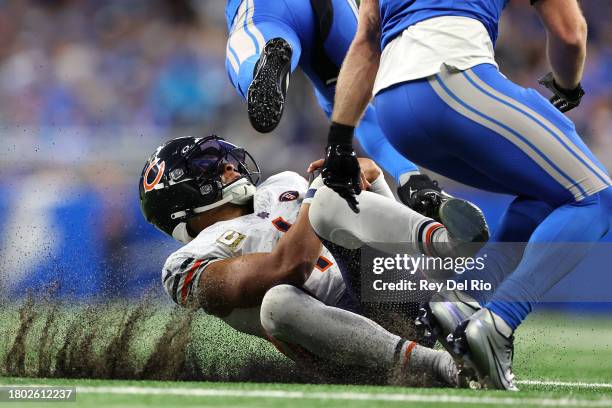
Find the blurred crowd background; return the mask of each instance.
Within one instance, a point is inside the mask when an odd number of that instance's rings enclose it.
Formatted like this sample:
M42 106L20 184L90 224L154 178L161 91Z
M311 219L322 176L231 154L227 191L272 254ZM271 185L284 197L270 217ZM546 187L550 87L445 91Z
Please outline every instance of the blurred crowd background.
M158 286L163 260L177 245L145 223L138 208L137 182L145 159L157 145L175 136L218 134L245 146L256 157L266 176L287 168L303 173L307 163L321 154L326 135L326 119L320 111L306 80L299 72L291 83L289 104L282 125L271 135L259 135L249 127L245 104L230 85L225 72L225 0L0 0L0 290L21 298L26 290L58 281L61 295L95 295L139 297L145 288ZM582 137L610 169L612 161L612 2L599 0L580 1L589 25L589 53L584 82L587 94L581 106L570 113ZM549 70L545 58L543 29L527 0L512 0L501 23L497 54L502 71L517 83L538 89L537 79ZM485 194L444 180L447 190L470 197L484 208L493 227L509 198Z

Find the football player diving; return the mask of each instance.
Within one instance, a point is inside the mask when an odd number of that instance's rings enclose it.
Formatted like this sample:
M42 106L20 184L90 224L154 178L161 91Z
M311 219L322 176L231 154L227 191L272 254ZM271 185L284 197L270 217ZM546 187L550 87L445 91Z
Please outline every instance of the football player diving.
M491 283L495 290L490 293L470 292L481 303L464 308L465 303L442 298L431 306L440 341L456 355L458 362L475 370L482 386L516 391L512 369L514 332L548 291L569 274L587 256L589 244L569 249L564 243L595 243L608 232L612 224L612 181L605 166L584 143L573 124L563 113L577 107L585 93L581 85L587 49L587 25L577 0L530 0L546 31L546 52L552 71L539 81L554 94L550 101L535 91L515 84L500 72L494 54L500 18L509 0L361 0L358 32L345 59L339 76L323 174L326 185L333 187L355 208L359 191L359 166L351 147L354 127L374 96L378 121L387 138L398 151L421 166L473 187L515 197L492 238L493 242L518 242L530 244L519 251L509 245L488 259L488 267L478 273L478 277Z
M360 305L346 288L338 260L323 245L315 230L322 238L355 249L367 242L405 242L416 251L425 247L433 255L452 256L464 242L481 241L488 236L488 229L481 212L463 200L448 198L441 204L439 217L448 221L449 228L395 201L380 169L370 159L360 159L364 187L370 189L361 195L361 214L357 215L346 207L345 201L324 185L319 176L309 187L306 179L294 172L281 172L257 185L260 174L259 167L247 151L216 136L202 138L184 137L174 139L161 146L151 155L143 169L139 185L141 208L146 219L164 233L186 245L168 257L163 269L162 279L165 290L172 300L181 306L199 308L222 319L236 330L267 339L288 357L299 362L309 359L343 367L352 366L375 368L405 375L415 372L425 372L450 385L458 385L460 376L451 356L445 351L433 350L391 333L360 313Z
M226 6L226 20L229 33L226 50L226 69L232 84L240 95L246 100L248 114L251 124L257 131L266 133L274 130L280 122L285 106L290 76L299 66L311 82L318 102L325 114L330 117L333 105L337 78L341 64L357 31L357 7L354 0L228 0ZM360 145L371 158L394 178L398 186L398 196L403 203L416 210L434 217L444 194L435 182L426 175L420 173L417 166L399 153L392 147L379 126L374 106L369 105L356 132Z

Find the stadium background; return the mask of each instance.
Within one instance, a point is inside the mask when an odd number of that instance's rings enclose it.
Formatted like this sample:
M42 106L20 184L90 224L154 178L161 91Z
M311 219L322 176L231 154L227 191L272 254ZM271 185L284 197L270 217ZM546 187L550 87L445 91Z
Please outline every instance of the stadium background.
M246 147L254 155L266 176L286 168L303 173L308 162L320 156L326 137L326 121L301 73L292 81L288 106L282 125L271 135L259 135L249 127L245 106L228 82L224 66L226 32L223 0L115 0L102 2L93 0L0 0L0 171L0 297L22 298L28 288L40 289L52 282L59 282L58 296L123 298L136 299L149 287L160 291L159 277L164 259L177 245L144 222L138 206L137 183L144 160L160 143L175 136L216 133ZM580 133L609 169L612 164L612 25L612 5L609 1L585 0L581 1L589 26L589 52L584 84L587 94L581 106L570 113ZM510 3L501 25L497 54L503 72L517 83L539 89L535 80L548 71L545 59L543 30L527 0L516 0ZM482 206L493 229L509 198L480 192L442 179L443 185L452 193L470 198ZM612 287L612 277L605 268L592 273L599 286ZM610 312L610 305L596 304L589 308Z

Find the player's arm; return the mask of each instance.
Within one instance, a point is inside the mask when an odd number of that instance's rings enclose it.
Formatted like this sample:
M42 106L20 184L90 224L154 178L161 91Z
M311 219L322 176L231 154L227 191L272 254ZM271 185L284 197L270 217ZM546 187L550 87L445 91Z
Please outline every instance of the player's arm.
M331 127L329 132L322 175L325 184L346 200L350 208L355 212L359 212L356 196L361 192L359 164L353 149L352 143L354 130L372 97L372 92L379 64L380 54L380 14L378 0L363 0L360 5L358 27L356 35L343 62L337 83Z
M295 223L281 239L271 253L256 253L219 261L210 264L200 276L196 298L196 306L202 308L209 313L222 317L231 313L233 309L253 307L259 305L265 293L274 286L281 283L286 283L300 286L308 279L320 254L322 245L312 229L308 219L308 205L303 205Z
M560 112L566 112L578 106L585 93L580 83L582 77L586 55L587 27L586 22L579 7L577 0L531 0L535 7L546 29L547 35L547 52L552 71L538 81L541 84L554 93L550 101Z
M545 27L547 34L547 50L548 58L553 70L555 82L563 89L572 90L578 86L582 77L586 55L587 31L587 24L578 4L577 0L538 0L533 4Z
M380 61L380 13L378 0L362 0L360 5L358 27L356 35L343 62L339 75L337 84L332 117L332 122L353 127L357 125L372 97L373 88Z

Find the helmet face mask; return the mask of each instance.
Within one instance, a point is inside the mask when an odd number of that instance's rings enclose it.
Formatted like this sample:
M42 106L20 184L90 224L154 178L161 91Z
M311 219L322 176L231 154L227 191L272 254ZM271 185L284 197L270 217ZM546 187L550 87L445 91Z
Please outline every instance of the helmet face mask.
M222 176L226 165L232 165L236 172L247 178L254 186L259 182L260 171L255 161L247 151L224 140L215 136L211 136L200 140L185 153L185 162L189 172L195 177L199 179L213 179L217 178L222 182ZM224 186L230 184L225 182Z
M157 149L147 162L143 170L139 187L142 213L148 221L164 232L172 236L178 225L196 215L227 203L243 204L252 198L260 176L260 170L256 162L247 151L216 136L210 136L205 138L183 137L172 140ZM240 176L225 184L223 175L229 164Z

